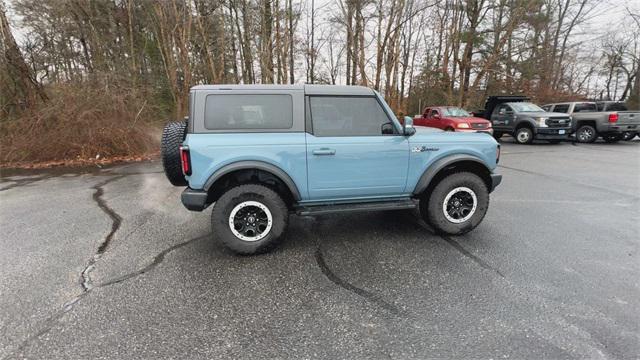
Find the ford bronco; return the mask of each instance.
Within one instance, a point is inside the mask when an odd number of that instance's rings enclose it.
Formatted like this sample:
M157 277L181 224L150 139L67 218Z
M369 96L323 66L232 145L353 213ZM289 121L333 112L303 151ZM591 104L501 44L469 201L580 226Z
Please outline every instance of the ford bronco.
M501 182L501 175L494 173L501 148L493 138L484 134L453 134L434 129L412 126L412 118L406 117L402 126L380 94L368 88L353 86L303 85L201 85L192 88L190 94L190 112L186 122L172 122L165 127L162 140L162 156L165 173L172 184L186 187L180 198L188 210L201 211L212 204L212 230L214 236L235 252L247 255L266 251L277 245L287 227L289 214L313 215L337 212L406 209L418 209L423 219L441 234L463 234L477 227L487 212L490 192Z

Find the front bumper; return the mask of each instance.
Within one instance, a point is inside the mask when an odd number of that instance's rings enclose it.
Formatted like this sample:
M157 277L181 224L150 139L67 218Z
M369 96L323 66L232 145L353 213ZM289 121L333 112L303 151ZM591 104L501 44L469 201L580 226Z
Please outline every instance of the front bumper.
M568 139L569 135L571 132L571 128L535 128L535 138L545 140L564 140ZM562 131L565 134L561 134Z
M206 191L202 190L195 190L190 188L186 188L181 195L181 200L183 204L188 210L195 211L201 211L205 209L209 204L207 203L208 195Z
M489 191L490 192L491 192L501 183L502 179L502 175L500 174L495 174L493 173L490 175L491 179L491 185Z
M490 135L493 135L493 128L488 128L490 129L456 129L456 132L475 133L486 133Z

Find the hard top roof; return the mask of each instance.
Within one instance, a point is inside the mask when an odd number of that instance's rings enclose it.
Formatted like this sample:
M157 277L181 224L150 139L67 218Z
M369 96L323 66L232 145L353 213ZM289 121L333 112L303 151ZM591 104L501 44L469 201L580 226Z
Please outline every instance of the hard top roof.
M197 85L192 87L191 90L257 90L261 91L280 90L304 91L308 95L373 95L374 91L369 88L361 86L327 85L295 84L291 85L287 84L283 85L275 84L216 84L214 85Z

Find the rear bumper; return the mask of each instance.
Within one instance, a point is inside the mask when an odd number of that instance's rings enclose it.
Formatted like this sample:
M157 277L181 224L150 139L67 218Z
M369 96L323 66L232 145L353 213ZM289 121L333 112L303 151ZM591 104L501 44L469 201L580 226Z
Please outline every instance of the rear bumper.
M490 175L491 179L491 185L489 191L490 192L491 192L501 183L502 179L502 175L500 174L495 174L493 173Z
M207 202L208 195L206 191L200 190L195 190L190 188L186 188L181 195L181 200L183 204L188 210L195 211L201 211L205 209L209 205Z
M621 134L624 132L633 132L640 131L640 125L636 124L612 124L602 127L604 128L597 130L602 133L617 134Z

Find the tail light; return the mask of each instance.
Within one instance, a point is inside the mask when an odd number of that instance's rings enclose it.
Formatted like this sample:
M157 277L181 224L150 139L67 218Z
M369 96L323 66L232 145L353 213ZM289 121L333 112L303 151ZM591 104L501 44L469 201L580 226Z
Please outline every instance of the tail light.
M496 154L496 164L498 164L500 157L501 148L500 144L497 145Z
M182 169L183 174L189 176L187 175L191 175L191 171L190 154L188 146L180 146L179 151L180 149L180 154Z
M614 112L614 113L609 114L609 115L608 119L609 123L614 123L618 121L618 114Z

